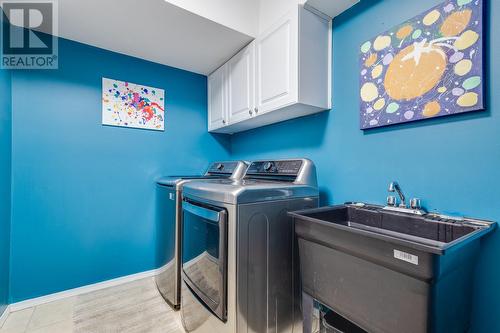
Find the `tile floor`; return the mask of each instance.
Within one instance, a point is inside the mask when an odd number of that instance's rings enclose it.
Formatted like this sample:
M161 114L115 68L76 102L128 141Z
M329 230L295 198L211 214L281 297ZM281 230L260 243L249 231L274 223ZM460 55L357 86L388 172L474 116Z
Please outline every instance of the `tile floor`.
M174 312L163 300L157 290L153 279L149 278L122 285L78 296L65 299L10 313L0 330L0 333L68 333L72 332L81 333L113 333L117 332L144 333L154 332L175 333L184 333L178 312Z

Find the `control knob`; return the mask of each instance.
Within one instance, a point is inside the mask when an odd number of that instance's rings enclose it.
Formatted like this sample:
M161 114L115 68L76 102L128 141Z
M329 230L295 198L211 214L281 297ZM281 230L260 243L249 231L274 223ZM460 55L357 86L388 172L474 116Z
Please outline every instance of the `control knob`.
M264 165L264 170L267 172L271 171L273 168L273 163L271 162L266 162Z

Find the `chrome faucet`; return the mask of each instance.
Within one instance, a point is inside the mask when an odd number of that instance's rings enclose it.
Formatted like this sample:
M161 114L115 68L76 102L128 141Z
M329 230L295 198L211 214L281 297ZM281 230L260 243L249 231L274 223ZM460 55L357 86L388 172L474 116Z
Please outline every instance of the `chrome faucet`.
M408 207L406 205L405 196L402 191L400 186L399 186L398 182L394 181L390 183L388 189L389 192L397 192L398 196L399 195L401 202L398 206L404 208ZM395 206L396 205L396 201L392 204Z
M401 200L401 202L398 206L396 197L391 195L387 197L387 204L384 208L385 210L389 210L402 212L420 215L425 215L426 211L423 209L421 207L420 199L414 198L410 200L410 207L407 208L405 195L404 195L398 182L394 181L389 184L388 191L392 193L396 192Z

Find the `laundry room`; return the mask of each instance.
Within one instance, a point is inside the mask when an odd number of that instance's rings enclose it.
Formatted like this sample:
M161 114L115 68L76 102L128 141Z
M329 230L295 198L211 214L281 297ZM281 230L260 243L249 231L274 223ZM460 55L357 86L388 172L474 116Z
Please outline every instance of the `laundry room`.
M117 332L214 333L359 333L500 333L500 268L496 265L500 242L497 224L500 219L500 43L500 2L493 0L86 0L1 0L0 69L0 333L113 333Z

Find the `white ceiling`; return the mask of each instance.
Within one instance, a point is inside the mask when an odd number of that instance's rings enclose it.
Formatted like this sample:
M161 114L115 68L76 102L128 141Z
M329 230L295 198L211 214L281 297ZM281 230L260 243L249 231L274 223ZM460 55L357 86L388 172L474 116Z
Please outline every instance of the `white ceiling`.
M202 74L209 74L226 61L240 49L252 40L252 37L205 18L183 9L163 0L58 0L59 36L65 38L105 49Z
M259 8L261 1L270 1L268 0L165 0L165 1L194 13L204 17L251 36L256 36L258 33ZM272 0L273 2L278 0Z

